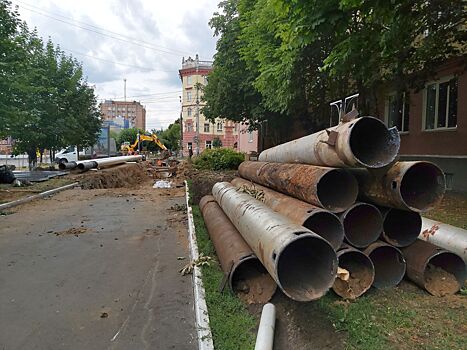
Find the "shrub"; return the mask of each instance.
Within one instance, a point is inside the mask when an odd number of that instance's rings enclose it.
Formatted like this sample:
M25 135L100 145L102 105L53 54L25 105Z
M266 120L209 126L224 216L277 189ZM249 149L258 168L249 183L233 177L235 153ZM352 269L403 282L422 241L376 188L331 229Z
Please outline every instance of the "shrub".
M207 149L202 152L200 156L196 157L194 160L194 166L199 169L222 170L237 169L240 163L244 161L244 154L235 151L229 148L216 148L214 149Z

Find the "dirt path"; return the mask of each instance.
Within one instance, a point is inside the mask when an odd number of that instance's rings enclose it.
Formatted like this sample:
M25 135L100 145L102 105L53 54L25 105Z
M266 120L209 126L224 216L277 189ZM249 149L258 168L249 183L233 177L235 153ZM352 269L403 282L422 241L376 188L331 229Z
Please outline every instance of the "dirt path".
M0 218L0 349L196 349L196 341L190 276L181 277L178 271L188 260L186 236L186 216L182 211L169 209L184 205L184 189L156 190L149 183L137 189L69 190L56 195L50 199L37 201L15 208L12 214ZM176 258L185 257L185 261Z

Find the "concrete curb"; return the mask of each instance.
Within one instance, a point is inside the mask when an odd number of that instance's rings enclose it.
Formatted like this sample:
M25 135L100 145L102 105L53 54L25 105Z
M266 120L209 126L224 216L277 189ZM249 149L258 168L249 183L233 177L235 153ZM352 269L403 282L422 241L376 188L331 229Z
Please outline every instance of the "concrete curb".
M195 318L198 337L198 346L199 350L214 350L211 330L209 324L209 317L205 297L205 291L201 276L201 270L198 266L194 266L193 273L194 309L195 307ZM189 204L189 193L187 180L185 181L186 199L188 222L190 252L192 261L198 260L198 249L196 241L196 235L191 206Z
M71 184L56 188L50 190L34 195L23 198L10 202L2 204L0 204L0 211L6 209L11 208L30 201L41 198L46 197L61 191L72 188L80 184L76 182Z

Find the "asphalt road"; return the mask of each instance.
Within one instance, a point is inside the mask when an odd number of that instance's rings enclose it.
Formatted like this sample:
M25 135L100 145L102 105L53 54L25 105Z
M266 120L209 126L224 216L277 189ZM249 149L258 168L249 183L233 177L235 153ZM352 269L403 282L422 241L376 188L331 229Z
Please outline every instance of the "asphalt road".
M169 209L175 204L184 205L183 189L158 190L147 187L137 190L71 190L60 193L50 199L36 201L14 209L12 215L0 216L0 350L27 349L197 349L192 300L191 276L181 276L178 271L188 260L186 236L186 215L181 211Z

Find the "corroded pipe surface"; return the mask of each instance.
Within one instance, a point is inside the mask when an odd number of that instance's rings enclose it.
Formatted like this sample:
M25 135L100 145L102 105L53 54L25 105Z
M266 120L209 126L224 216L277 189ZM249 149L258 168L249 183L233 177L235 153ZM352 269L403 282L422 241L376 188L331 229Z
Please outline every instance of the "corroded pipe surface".
M349 275L344 277L337 277L332 288L333 288L334 292L345 299L354 299L364 294L371 286L374 280L375 272L373 264L369 257L359 250L348 245L344 244L338 252L337 252L339 267L348 271Z
M375 276L373 286L380 289L393 287L399 284L403 278L406 271L406 262L400 250L382 241L378 241L373 243L364 250L364 253L372 260L375 270Z
M209 195L202 198L199 204L205 223L214 246L222 269L224 273L228 278L230 289L249 303L265 303L270 300L276 289L276 284L262 264L219 206L213 197Z
M367 203L357 202L344 212L340 214L340 217L344 227L344 233L346 241L355 247L362 248L366 247L377 240L380 236L383 229L383 219L379 210L373 205Z
M348 122L341 123L337 126L264 150L259 156L259 161L290 163L299 163L335 167L356 167L381 168L393 162L399 150L400 144L400 137L396 128L388 129L380 119L369 117L361 117Z
M260 162L247 161L240 164L238 171L240 176L244 178L315 205L319 206L332 212L339 212L345 210L354 203L358 194L358 184L355 179L350 173L343 169L339 169L300 164L291 164Z
M415 243L408 247L401 249L407 262L407 277L434 296L442 296L457 293L464 283L466 276L466 271L465 264L462 258L458 255L421 240L417 240Z
M383 219L383 231L381 237L383 240L392 245L398 247L404 247L408 246L416 241L421 231L422 223L422 219L420 214L416 212L392 208L381 207L380 209Z
M457 227L423 217L422 220L422 231L419 236L419 238L425 241L430 242L440 247L453 252L463 258L464 262L467 262L467 230Z
M285 217L275 212L264 204L245 193L238 192L237 188L226 182L215 183L212 192L217 202L269 272L283 292L292 299L299 301L307 301L314 300L324 295L334 282L337 269L337 256L331 245L325 240L311 231L301 226L292 223Z
M244 179L240 178L234 178L231 183L238 188L245 189L250 192L255 191L259 191L263 194L261 201L271 208L275 211L287 217L294 223L305 227L327 240L336 251L341 245L344 238L344 228L338 217L334 214L328 211L308 203L286 195Z
M359 184L359 195L362 200L370 201L381 206L392 207L405 210L412 210L418 212L423 212L433 208L441 201L445 191L445 178L441 169L433 163L422 161L415 161L413 162L397 162L382 176L371 173L364 169L351 169L352 173L356 176Z

